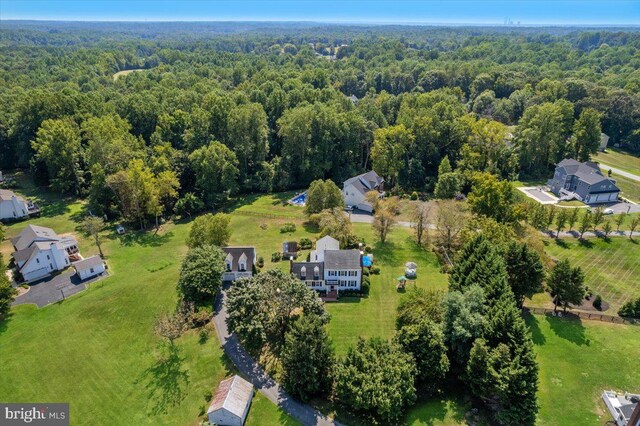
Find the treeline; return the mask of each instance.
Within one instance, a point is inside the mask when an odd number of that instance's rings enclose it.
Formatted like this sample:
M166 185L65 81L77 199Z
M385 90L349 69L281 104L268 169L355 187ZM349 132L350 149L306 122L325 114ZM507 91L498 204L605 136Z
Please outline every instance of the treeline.
M611 136L610 144L620 144L631 150L640 150L640 79L639 34L632 32L579 32L512 30L506 34L484 29L367 28L323 27L316 32L294 26L277 35L271 28L247 29L245 33L189 37L168 31L159 38L123 27L117 31L107 25L101 29L104 39L86 36L86 29L59 30L15 29L15 24L0 32L0 102L0 168L29 167L40 180L63 192L94 195L91 208L99 213L121 213L137 221L141 215L129 212L121 194L131 194L132 176L126 187L124 174L143 173L149 188L168 187L160 194L141 194L140 198L156 200L141 208L147 219L172 210L174 201L188 194L212 206L235 192L271 191L303 187L313 180L330 178L336 182L373 167L390 182L389 190L434 192L440 163L446 157L455 171L487 171L505 178L547 176L554 163L567 156L587 159L598 147L600 130ZM146 71L113 78L115 71L140 68Z

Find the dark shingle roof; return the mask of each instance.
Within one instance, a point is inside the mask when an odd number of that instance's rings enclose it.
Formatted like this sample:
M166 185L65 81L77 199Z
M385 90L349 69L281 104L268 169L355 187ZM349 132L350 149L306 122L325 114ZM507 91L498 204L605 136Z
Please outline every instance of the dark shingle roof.
M223 252L227 255L229 254L233 257L232 262L232 271L238 271L238 262L243 253L247 258L246 271L252 271L254 265L254 261L256 254L255 247L234 247L230 246L222 248Z
M369 191L373 190L379 187L385 180L374 171L373 170L348 179L344 183L344 187L352 183L356 189L364 194Z
M324 254L325 269L359 269L361 266L360 251L356 250L326 250Z
M619 190L614 181L601 173L597 164L590 161L583 163L573 159L564 159L558 163L557 167L564 168L566 175L574 175L589 185L597 184L603 181L609 181L615 190Z
M324 268L322 262L293 262L291 268L291 273L295 275L298 279L302 279L301 271L304 266L306 269L306 280L313 279L314 275L313 272L316 266L319 270L318 275L319 279L323 279L324 275Z

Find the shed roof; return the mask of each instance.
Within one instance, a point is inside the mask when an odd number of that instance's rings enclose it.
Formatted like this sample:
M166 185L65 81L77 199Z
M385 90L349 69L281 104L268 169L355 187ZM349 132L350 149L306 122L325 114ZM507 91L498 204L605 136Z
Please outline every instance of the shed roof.
M77 271L91 269L103 264L103 260L97 255L92 256L73 263L73 265L76 270Z
M253 385L237 375L235 375L220 382L212 403L208 410L209 413L223 409L241 418L242 418L248 405L251 401L253 394Z

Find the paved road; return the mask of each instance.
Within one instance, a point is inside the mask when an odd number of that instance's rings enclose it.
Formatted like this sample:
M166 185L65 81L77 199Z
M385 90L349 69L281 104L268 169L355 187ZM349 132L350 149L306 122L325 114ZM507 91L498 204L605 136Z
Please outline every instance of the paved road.
M358 212L354 212L350 214L350 221L353 223L373 223L373 216L367 212ZM411 227L411 222L400 221L395 224L405 227Z
M75 274L73 267L68 270L58 275L57 275L30 284L30 288L28 292L15 298L12 305L29 304L35 304L40 308L59 301L86 289L87 284L92 283L109 275L106 272L94 278L85 281L81 281Z
M235 335L230 335L226 323L227 314L224 302L228 286L225 287L216 301L214 321L219 339L225 352L243 375L267 398L304 425L343 426L338 422L330 419L308 405L296 401L281 388L251 357L242 347Z
M560 238L568 237L579 238L580 234L575 229L571 231L566 231L560 232ZM596 233L589 231L584 233L583 238L592 238L599 237L603 238L605 234L601 231L597 231ZM624 237L629 238L629 231L612 231L607 237ZM556 235L556 231L552 231L548 232L540 231L543 235L555 237ZM633 237L640 237L640 232L638 231L633 232Z
M640 176L619 169L604 163L600 162L600 166L603 172L607 173L609 169L611 170L614 175L613 178L615 178L615 174L640 182Z

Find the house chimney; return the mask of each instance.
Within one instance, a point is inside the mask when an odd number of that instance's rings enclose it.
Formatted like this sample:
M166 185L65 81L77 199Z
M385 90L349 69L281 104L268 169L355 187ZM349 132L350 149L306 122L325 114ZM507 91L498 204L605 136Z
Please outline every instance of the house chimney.
M293 263L294 257L292 256L289 257L290 263L290 273L293 273Z

